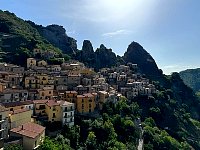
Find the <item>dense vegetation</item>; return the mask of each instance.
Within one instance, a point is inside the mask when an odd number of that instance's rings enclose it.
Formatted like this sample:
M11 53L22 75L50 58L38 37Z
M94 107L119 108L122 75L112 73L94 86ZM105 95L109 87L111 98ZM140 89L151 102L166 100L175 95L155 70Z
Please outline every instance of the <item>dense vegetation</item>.
M33 55L33 50L34 48L38 48L44 51L50 50L55 52L59 54L58 55L62 56L61 51L57 48L53 46L39 34L39 32L29 24L23 20L15 16L16 15L7 11L1 11L0 9L0 43L1 57L2 61L4 61L12 63L16 63L23 66L25 64L27 56L28 57L32 57Z
M136 150L140 138L144 138L144 148L148 150L161 150L165 149L182 150L187 150L193 148L200 149L200 122L191 118L190 114L186 110L188 105L180 105L173 99L168 96L172 94L170 90L158 91L155 95L150 97L146 96L139 96L131 100L126 100L128 99L122 97L117 103L109 102L105 103L101 112L101 118L82 120L79 118L75 118L76 125L70 128L66 126L62 129L61 135L54 139L47 138L45 143L41 147L45 149L44 147L61 147L65 146L69 148L81 150L82 149L91 149L104 150L111 149L122 150L126 149L131 150ZM142 128L140 124L140 117L142 122ZM56 141L59 137L63 140Z
M196 92L200 91L200 68L196 68L198 69L190 69L183 71L180 72L180 75L184 82L184 83L190 87Z

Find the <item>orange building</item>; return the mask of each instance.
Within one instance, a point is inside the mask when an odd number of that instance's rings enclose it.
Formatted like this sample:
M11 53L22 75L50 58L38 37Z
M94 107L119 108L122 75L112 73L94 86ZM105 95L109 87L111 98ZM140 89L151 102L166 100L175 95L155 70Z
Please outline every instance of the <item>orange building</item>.
M89 113L94 112L95 107L96 107L95 103L95 99L94 95L91 94L91 93L87 93L82 95L77 95L76 108L78 113Z
M66 91L65 94L65 100L72 103L76 103L75 102L77 99L77 92L75 91Z

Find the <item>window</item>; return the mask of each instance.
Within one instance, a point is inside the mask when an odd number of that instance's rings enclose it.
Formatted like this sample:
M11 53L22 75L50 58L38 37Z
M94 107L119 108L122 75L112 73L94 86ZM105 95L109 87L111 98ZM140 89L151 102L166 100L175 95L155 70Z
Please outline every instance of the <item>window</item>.
M41 105L40 104L39 109L45 109L45 105Z
M42 96L44 96L44 92L42 92Z
M51 94L51 91L49 91L49 94Z
M73 115L72 111L71 113L71 117Z
M82 99L82 104L84 101L84 99Z
M71 106L71 110L73 110L73 106Z
M82 104L82 109L84 109L84 104Z
M64 118L67 118L67 113L65 113L64 116Z
M89 108L91 108L91 104L89 104Z
M67 107L65 107L65 111L67 111Z
M55 118L56 117L54 112L53 114L53 118Z
M54 105L53 107L53 111L56 111L56 107Z
M91 112L91 109L89 109L89 112Z
M22 93L19 93L19 97L22 97Z

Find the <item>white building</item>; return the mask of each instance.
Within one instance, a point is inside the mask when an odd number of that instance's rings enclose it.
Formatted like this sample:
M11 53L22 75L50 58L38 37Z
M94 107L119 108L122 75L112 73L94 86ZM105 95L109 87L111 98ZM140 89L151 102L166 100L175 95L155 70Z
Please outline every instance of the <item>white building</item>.
M58 104L59 102L62 109L62 125L64 125L73 126L74 124L74 115L75 107L74 103L72 103L65 101L58 101Z

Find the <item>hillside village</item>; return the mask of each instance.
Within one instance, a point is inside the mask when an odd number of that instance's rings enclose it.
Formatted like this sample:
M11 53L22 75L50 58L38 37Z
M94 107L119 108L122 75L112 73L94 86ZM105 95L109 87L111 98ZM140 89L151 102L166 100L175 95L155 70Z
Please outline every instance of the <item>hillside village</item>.
M0 63L0 124L1 148L9 144L16 143L21 144L25 150L36 149L44 140L45 134L49 134L45 130L46 125L54 123L61 124L61 126L67 125L70 127L75 125L74 120L82 118L98 118L103 107L103 104L109 101L115 104L121 97L125 97L130 100L139 95L151 96L156 90L155 86L146 78L137 72L137 64L128 63L127 65L121 65L117 67L109 68L103 68L96 72L91 68L86 67L84 64L74 60L64 62L60 65L49 65L45 60L41 60L34 58L28 58L27 61L26 67L18 66L14 64ZM37 48L34 53L40 53Z

